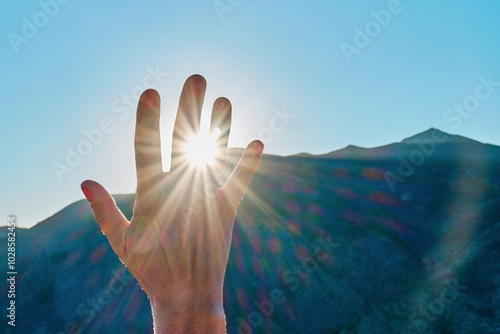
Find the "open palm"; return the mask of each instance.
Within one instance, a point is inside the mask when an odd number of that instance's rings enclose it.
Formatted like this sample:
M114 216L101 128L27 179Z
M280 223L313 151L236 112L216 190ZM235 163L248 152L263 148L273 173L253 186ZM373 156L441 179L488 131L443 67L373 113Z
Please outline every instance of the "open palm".
M162 171L159 124L160 110L160 96L154 89L143 92L138 104L135 139L135 151L137 175L137 191L132 218L130 222L124 217L107 191L98 182L87 180L82 183L82 189L89 200L96 220L109 241L112 248L136 278L152 302L167 303L173 307L192 306L192 299L202 296L200 303L222 303L222 286L228 259L234 221L237 207L249 184L261 160L263 145L259 140L250 143L237 166L223 186L219 189L220 175L224 175L226 152L231 120L231 104L225 97L215 100L211 117L211 130L219 133L216 143L217 153L214 163L201 167L192 167L185 157L185 146L190 137L199 132L201 111L206 88L206 80L197 74L186 79L181 95L173 134L171 167L169 172ZM201 308L206 305L194 305Z

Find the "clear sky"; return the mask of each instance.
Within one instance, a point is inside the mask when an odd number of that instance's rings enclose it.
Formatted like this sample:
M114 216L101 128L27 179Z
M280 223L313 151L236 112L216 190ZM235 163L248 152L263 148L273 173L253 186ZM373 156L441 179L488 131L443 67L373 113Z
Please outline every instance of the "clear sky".
M155 87L162 96L163 151L168 152L178 98L184 80L192 73L204 74L208 83L205 105L206 113L217 96L227 96L233 103L233 123L230 146L242 146L255 137L266 143L265 153L288 155L300 152L325 153L351 144L372 147L395 142L432 127L470 137L483 142L500 144L500 87L493 84L500 81L500 1L426 1L422 0L380 1L306 1L222 0L122 2L124 1L25 1L5 1L0 4L0 86L1 105L0 225L5 225L8 214L17 214L19 226L31 226L83 197L79 185L86 178L98 180L112 193L132 193L135 187L133 140L136 96L142 88ZM466 103L471 111L448 110L456 103ZM67 152L86 153L79 159ZM102 138L93 130L101 127ZM53 166L60 167L58 176Z

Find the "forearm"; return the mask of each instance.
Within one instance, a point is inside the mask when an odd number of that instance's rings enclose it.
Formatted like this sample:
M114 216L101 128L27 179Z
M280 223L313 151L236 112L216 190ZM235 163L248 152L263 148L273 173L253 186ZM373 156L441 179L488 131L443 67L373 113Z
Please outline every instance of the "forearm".
M226 328L225 317L223 309L222 292L214 296L206 297L194 295L190 300L179 301L169 300L158 300L158 298L150 297L151 306L153 315L154 329L154 334L181 333L210 333L219 334L226 333Z

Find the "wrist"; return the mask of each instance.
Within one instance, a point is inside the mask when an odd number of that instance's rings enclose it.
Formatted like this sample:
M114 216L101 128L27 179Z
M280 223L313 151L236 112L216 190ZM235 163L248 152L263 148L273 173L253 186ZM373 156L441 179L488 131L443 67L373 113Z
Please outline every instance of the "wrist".
M226 333L225 318L223 307L223 294L222 289L182 289L169 296L160 296L153 294L149 295L153 316L155 334L174 333Z

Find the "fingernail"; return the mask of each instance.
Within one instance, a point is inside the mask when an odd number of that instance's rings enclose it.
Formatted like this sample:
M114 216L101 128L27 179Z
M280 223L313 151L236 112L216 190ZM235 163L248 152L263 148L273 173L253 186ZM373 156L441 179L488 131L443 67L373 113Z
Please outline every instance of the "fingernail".
M93 203L94 199L94 197L91 191L87 187L83 186L81 186L81 188L87 200L91 203Z

